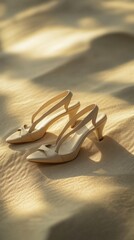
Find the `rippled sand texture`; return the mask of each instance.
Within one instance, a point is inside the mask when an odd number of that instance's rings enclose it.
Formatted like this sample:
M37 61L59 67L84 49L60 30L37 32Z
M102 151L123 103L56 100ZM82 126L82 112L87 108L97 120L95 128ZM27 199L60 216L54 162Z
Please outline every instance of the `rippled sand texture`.
M1 35L0 48L0 131L1 142L0 159L0 183L1 187L0 198L0 240L66 240L70 239L83 240L134 240L134 234L134 136L134 5L133 1L68 0L40 1L42 0L21 1L14 0L0 3L0 13L2 20L0 24ZM80 99L82 106L93 103L99 104L101 110L107 114L108 120L105 130L105 139L100 142L88 139L84 143L79 155L76 160L65 164L52 166L30 163L26 160L27 154L37 148L41 144L55 138L67 119L54 126L44 139L31 144L12 146L5 143L6 137L15 129L25 123L29 123L32 114L40 104L65 89L71 89L74 93L74 99Z

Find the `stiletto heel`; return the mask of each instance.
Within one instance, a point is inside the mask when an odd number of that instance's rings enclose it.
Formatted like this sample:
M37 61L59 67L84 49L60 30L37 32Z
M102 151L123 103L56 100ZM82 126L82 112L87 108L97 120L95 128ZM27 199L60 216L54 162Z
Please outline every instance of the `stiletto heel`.
M96 126L95 132L96 136L99 141L103 140L103 130L107 120L107 118L101 123L100 124L97 128Z
M70 120L65 126L59 135L55 144L53 145L42 145L37 151L33 153L28 156L27 157L28 160L33 162L48 163L52 164L55 163L61 163L70 161L76 158L78 154L82 144L84 142L85 138L89 136L92 132L96 131L98 135L98 138L101 139L102 137L102 131L104 127L106 120L106 116L107 115L98 113L98 106L94 104L88 106L80 111L72 118ZM70 128L76 121L79 123L75 125L76 126L69 131L68 131ZM86 114L85 118L83 116Z
M16 132L9 136L6 140L9 143L23 143L36 141L44 136L46 132L49 127L50 126L62 117L68 115L69 113L69 117L74 116L78 110L79 106L80 108L80 104L79 102L75 102L75 104L70 104L71 99L73 95L71 91L67 90L52 98L43 104L33 115L31 119L31 123L30 126L26 125L26 124L18 129Z

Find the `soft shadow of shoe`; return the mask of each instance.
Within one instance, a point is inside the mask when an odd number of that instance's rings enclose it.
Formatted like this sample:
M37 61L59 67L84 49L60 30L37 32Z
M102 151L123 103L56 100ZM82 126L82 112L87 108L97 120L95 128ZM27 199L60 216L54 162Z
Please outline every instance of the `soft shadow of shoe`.
M132 174L134 171L134 159L133 155L129 152L122 146L109 136L105 136L103 140L99 142L95 140L91 141L87 140L89 141L85 142L78 155L77 158L72 161L62 164L57 164L53 165L47 164L37 164L38 167L42 175L46 176L51 179L61 179L79 176L107 176L127 174Z
M101 168L103 168L108 175L115 175L126 174L130 174L134 173L134 156L126 149L112 138L108 136L105 136L105 137L102 141L98 142L99 141L94 141L94 143L98 149L102 154L101 160L99 164Z

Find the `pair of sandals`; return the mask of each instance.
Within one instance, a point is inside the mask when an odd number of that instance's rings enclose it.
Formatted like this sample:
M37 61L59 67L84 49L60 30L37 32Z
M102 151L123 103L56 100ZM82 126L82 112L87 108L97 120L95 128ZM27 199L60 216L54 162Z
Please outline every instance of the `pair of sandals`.
M32 117L30 126L25 125L20 128L6 139L6 142L13 144L33 142L43 137L50 126L62 117L66 115L69 115L69 120L62 130L57 139L54 145L42 145L39 149L28 156L27 157L28 160L33 162L48 163L61 163L70 161L76 158L78 154L82 144L86 137L90 135L94 131L99 141L103 139L102 132L106 122L107 118L105 114L99 112L99 107L95 104L89 105L81 110L79 111L80 106L80 102L71 101L73 95L70 90L67 90L49 100L44 104L34 113ZM42 111L46 111L42 115L41 114Z

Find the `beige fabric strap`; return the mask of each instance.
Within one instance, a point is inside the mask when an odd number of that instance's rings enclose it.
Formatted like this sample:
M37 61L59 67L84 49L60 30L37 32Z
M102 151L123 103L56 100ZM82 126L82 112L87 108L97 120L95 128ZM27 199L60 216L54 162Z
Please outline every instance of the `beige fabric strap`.
M66 90L68 91L65 91L58 95L54 97L49 100L44 104L33 114L32 119L32 124L29 130L29 132L32 132L37 124L48 115L53 112L55 111L62 106L64 106L66 110L67 111L69 103L70 103L72 96L73 95L71 91L70 90ZM40 112L51 104L55 102L55 101L59 100L60 100L57 104L52 107L40 117L36 120L35 119L39 112Z
M53 155L58 156L57 152L56 154L55 151L53 149L46 147L48 146L42 145L38 150L38 151L42 151L46 156L46 157L50 157L53 156L51 157L55 156Z
M20 136L26 135L29 131L29 126L25 124L26 125L24 125L17 130L20 132Z
M38 151L43 151L45 153L48 153L46 152L51 151L51 149L44 145L41 145L39 149L38 147ZM46 155L47 155L48 154L46 154Z
M76 132L78 130L84 126L90 121L92 120L92 123L95 127L96 121L96 120L98 112L98 106L94 104L90 105L86 107L76 114L66 125L60 134L56 142L56 151L57 153L61 145L65 140L66 139L72 134ZM74 127L72 131L71 131L65 135L64 135L67 129L77 120L82 116L86 114L87 112L88 114L79 124Z

